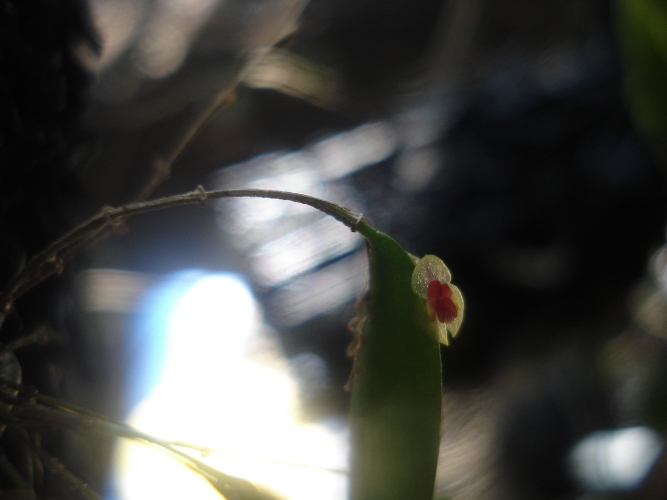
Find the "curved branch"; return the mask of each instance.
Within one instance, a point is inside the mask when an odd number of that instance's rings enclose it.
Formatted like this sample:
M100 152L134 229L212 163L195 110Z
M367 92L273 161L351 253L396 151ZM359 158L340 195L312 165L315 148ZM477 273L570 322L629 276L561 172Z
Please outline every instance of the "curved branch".
M124 219L137 214L178 206L196 204L205 204L208 200L231 197L245 197L264 198L290 201L307 205L319 210L333 217L355 232L362 223L363 215L344 206L299 193L272 190L248 189L207 191L200 185L196 190L186 193L147 201L124 205L116 208L108 207L103 208L100 213L72 230L51 244L48 248L32 257L0 296L0 321L11 309L17 299L50 276L61 272L66 261L101 239L123 223Z

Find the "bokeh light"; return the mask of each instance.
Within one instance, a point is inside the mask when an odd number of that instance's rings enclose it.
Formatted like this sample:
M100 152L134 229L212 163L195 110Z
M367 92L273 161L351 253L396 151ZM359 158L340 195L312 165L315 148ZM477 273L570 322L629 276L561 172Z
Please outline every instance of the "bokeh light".
M144 313L154 318L153 327L163 329L164 354L160 362L160 376L156 384L132 410L127 421L138 429L159 437L183 443L193 443L209 451L203 459L196 450L195 456L226 473L249 479L292 500L315 498L337 500L344 498L346 489L346 429L341 425L334 427L299 421L298 388L288 363L261 318L259 307L245 283L231 274L182 273L153 293L168 298L146 302L163 307ZM134 442L120 441L117 446L112 490L119 500L154 498L220 498L218 493L202 478L178 462L149 447Z
M609 431L599 431L588 436L576 445L571 454L570 459L573 473L580 483L590 490L599 491L629 490L637 487L646 476L662 451L663 445L660 435L651 429L640 426Z

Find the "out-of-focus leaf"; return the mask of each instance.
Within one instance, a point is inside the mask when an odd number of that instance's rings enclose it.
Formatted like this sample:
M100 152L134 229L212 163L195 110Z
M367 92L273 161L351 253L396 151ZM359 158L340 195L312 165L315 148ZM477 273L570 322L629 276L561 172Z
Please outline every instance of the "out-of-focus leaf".
M616 23L625 69L625 83L627 92L635 118L656 148L664 164L667 165L667 0L617 0L616 5Z

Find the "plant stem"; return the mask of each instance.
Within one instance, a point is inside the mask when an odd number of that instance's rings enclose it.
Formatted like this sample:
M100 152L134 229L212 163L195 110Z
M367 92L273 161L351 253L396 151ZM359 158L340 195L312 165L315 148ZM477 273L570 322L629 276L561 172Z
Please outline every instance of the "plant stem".
M103 497L65 467L65 465L56 458L52 456L42 449L40 448L35 450L39 455L42 461L51 471L62 479L71 487L87 500L103 500Z
M198 204L204 205L208 200L231 197L245 197L264 198L290 201L307 205L319 210L333 217L354 231L359 230L362 235L373 229L364 221L362 215L344 206L299 193L271 190L249 189L207 191L200 185L196 190L186 193L147 201L124 205L116 208L108 207L103 208L100 213L72 230L51 244L48 248L32 257L15 277L7 288L0 296L0 321L11 309L18 298L53 274L59 274L62 270L65 262L84 249L90 246L109 234L111 230L119 227L125 219L131 216L147 212L185 205Z
M230 83L218 91L212 100L201 113L195 119L168 155L155 158L153 162L153 174L147 183L136 197L137 201L145 201L163 181L169 178L174 164L191 144L199 133L211 120L220 109L234 102L238 86L249 73L266 54L271 47L264 47L251 54Z
M59 406L52 408L40 404L15 400L11 409L6 416L7 423L17 423L25 427L50 425L63 426L82 431L92 431L98 433L137 440L157 447L178 459L190 468L201 475L210 482L213 486L224 494L224 490L238 492L243 499L250 500L256 498L257 491L253 484L246 480L225 474L175 447L172 443L150 435L135 429L125 424L57 400L28 391L29 395L39 400ZM11 388L17 385L2 381Z

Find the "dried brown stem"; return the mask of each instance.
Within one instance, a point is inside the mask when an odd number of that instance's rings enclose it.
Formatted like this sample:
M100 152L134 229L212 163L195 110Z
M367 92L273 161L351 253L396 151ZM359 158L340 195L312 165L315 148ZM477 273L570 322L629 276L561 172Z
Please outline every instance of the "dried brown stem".
M207 191L200 186L196 190L186 193L143 202L124 205L117 208L107 207L103 208L100 213L77 227L57 240L48 248L32 257L0 296L0 316L8 313L17 299L50 276L61 271L65 262L82 250L88 247L110 233L114 228L118 228L126 218L142 213L178 206L196 204L205 204L207 200L229 197L249 197L285 200L308 205L330 215L355 231L362 220L362 215L343 206L306 195L282 191L251 189Z
M265 47L252 54L243 65L232 82L220 90L209 104L195 119L168 155L164 158L158 157L153 161L153 174L140 193L136 196L135 201L145 201L161 183L170 177L172 168L174 164L191 144L200 131L206 126L219 110L235 101L237 88L249 73L266 54L271 47Z
M88 431L137 440L157 447L163 451L177 458L191 469L200 474L222 493L233 492L242 500L255 500L259 498L257 490L253 484L246 480L225 474L180 450L171 443L134 429L126 424L115 421L109 418L58 400L40 394L36 391L7 381L1 381L7 386L20 390L25 394L12 401L13 405L4 418L7 422L19 424L25 427L50 425L67 427L80 431ZM65 468L64 473L71 474ZM70 478L62 476L70 482ZM29 399L25 400L26 395ZM81 489L76 488L83 493Z
M87 500L101 500L104 498L87 484L67 469L65 465L56 458L49 454L40 447L35 450L39 455L41 460L51 471L62 479L72 488Z
M0 346L0 357L9 352L14 352L25 347L30 346L45 344L57 339L62 340L66 337L55 332L45 325L42 325L30 334L19 338L3 346Z

